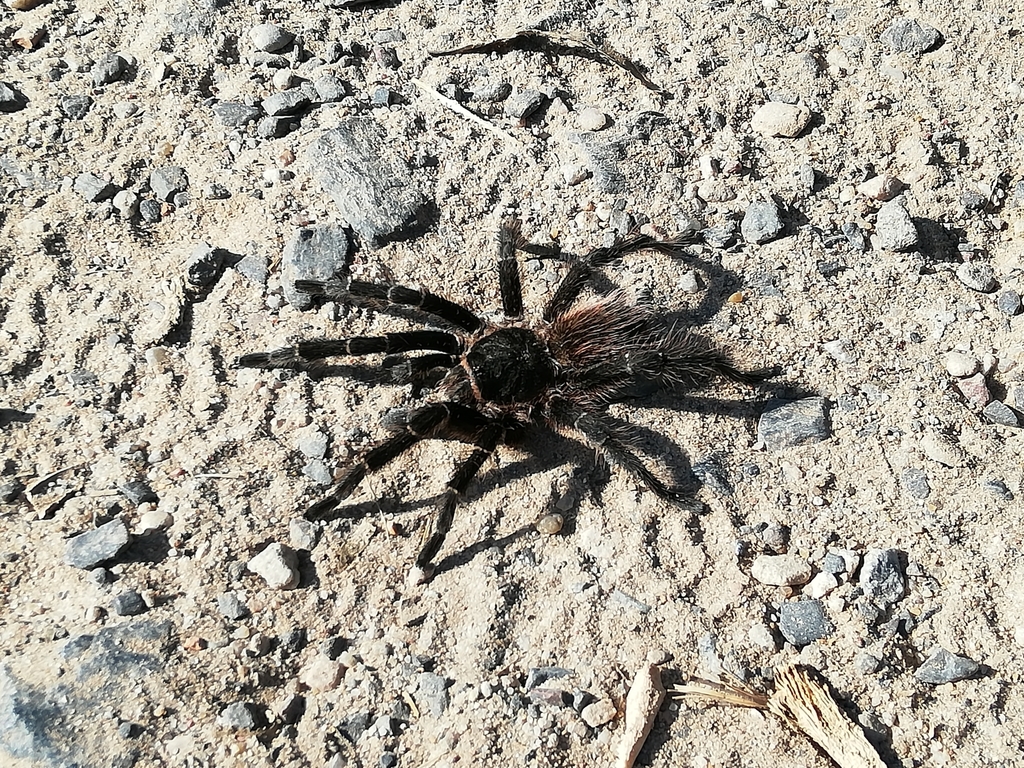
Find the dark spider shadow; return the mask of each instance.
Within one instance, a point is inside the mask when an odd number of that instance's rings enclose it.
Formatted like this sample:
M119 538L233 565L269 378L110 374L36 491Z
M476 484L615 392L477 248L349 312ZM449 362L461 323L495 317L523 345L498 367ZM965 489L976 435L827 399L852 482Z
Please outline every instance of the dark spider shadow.
M35 416L35 414L9 408L0 408L0 428L5 428L12 424L19 423L29 423Z
M440 574L467 564L482 553L492 548L496 547L504 551L508 545L513 543L532 533L536 535L535 527L531 524L527 524L514 531L501 537L487 537L445 557L435 565L434 578Z

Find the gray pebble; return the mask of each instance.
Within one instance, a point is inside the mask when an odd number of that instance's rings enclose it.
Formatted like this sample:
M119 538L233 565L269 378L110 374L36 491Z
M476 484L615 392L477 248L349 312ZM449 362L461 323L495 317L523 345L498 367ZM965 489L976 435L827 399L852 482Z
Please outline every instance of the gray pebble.
M157 199L161 201L170 201L175 194L186 189L188 185L188 178L183 168L176 166L164 166L151 172L149 181L150 187Z
M379 30L373 34L373 42L380 44L401 42L406 39L405 35L400 30L392 28Z
M330 486L333 482L333 474L324 461L317 459L309 462L301 468L302 474L314 482L322 486Z
M514 120L523 121L539 108L544 102L546 98L544 94L536 90L524 89L510 96L504 103L504 109L505 115Z
M313 549L317 543L318 529L316 523L300 518L294 518L289 521L289 538L291 546L295 549L309 551Z
M758 439L763 442L768 450L776 450L819 442L830 437L826 401L821 397L810 397L795 401L769 400L758 422L757 433Z
M565 677L572 674L571 670L559 667L544 667L530 668L525 685L525 690L529 691L543 685L549 681Z
M850 246L855 250L863 252L867 250L867 240L863 231L855 222L847 222L842 225L841 231L846 238Z
M241 127L259 119L262 113L258 107L237 102L222 101L213 105L212 110L215 116L220 120L223 125L231 127Z
M753 201L745 211L740 227L744 242L761 244L770 241L782 232L783 226L778 208L772 200Z
M966 657L957 656L941 648L929 657L914 673L914 677L922 682L937 685L955 682L973 677L980 671L980 664Z
M891 50L918 55L928 52L939 46L942 41L942 36L938 30L932 27L923 25L915 19L903 17L893 21L887 29L882 32L879 40Z
M624 156L624 149L620 140L608 140L599 138L597 134L584 132L568 134L568 138L580 147L585 164L593 176L594 185L598 191L608 194L622 194L627 187L625 176L620 167L620 162Z
M0 502L11 504L18 500L25 489L25 484L20 480L15 478L0 484Z
M336 225L319 225L295 230L285 246L282 256L282 280L286 300L297 309L303 310L312 307L312 297L295 289L295 282L303 280L326 281L345 271L349 250L348 235L343 227Z
M900 553L893 549L870 549L865 553L858 582L865 595L884 605L890 605L901 599L905 592L905 582L900 561Z
M469 100L473 102L486 103L493 103L502 101L508 98L512 92L512 86L508 82L502 81L498 81L485 84L474 88L469 96Z
M843 574L847 572L846 562L842 555L835 551L828 551L824 557L822 563L822 571L835 575Z
M692 463L691 471L706 487L724 496L730 496L734 493L734 489L728 478L727 473L720 460L717 456L711 455Z
M21 93L8 83L4 82L0 82L0 112L4 112L8 113L17 111L23 108L27 105L27 100Z
M203 197L208 200L223 200L231 198L231 194L227 187L218 183L211 183L203 186Z
M81 173L74 181L73 188L85 201L94 203L112 198L119 191L117 186L92 173Z
M145 481L131 481L121 485L117 488L130 502L136 505L149 502L152 503L157 503L160 499Z
M257 555L250 559L247 565L248 570L261 576L270 587L277 589L292 589L298 586L300 579L297 556L293 550L276 542L269 545Z
M355 712L346 717L338 726L338 730L353 744L357 742L368 729L370 722L371 712Z
M1001 291L997 298L996 304L999 311L1009 316L1014 316L1020 313L1022 306L1020 294L1016 291L1011 289Z
M243 258L234 266L235 270L254 283L262 286L266 285L269 273L269 265L267 257L261 254L249 254Z
M984 293L988 293L994 290L997 285L991 263L974 261L961 264L956 271L957 278L966 286L972 290Z
M374 89L371 95L370 102L372 106L390 106L393 102L395 95L393 91L387 87L382 86Z
M147 610L146 604L141 594L136 591L127 591L117 595L112 602L113 609L116 614L122 616L131 616L143 613Z
M191 289L200 291L209 289L219 278L222 272L224 253L223 249L212 247L209 243L201 242L192 251L186 262L186 278L187 284Z
M726 248L734 242L736 237L735 225L731 224L719 226L707 227L701 231L701 235L706 244L713 248L720 249Z
M116 557L129 545L130 537L126 524L121 518L117 518L97 528L70 539L67 544L64 557L65 563L77 568L90 570Z
M1020 424L1017 414L1003 402L997 400L993 400L986 405L982 411L983 415L992 423L1010 427L1018 427Z
M313 82L313 84L320 101L325 102L336 102L341 100L347 95L348 91L346 84L338 78L332 75L323 75Z
M288 134L292 121L292 117L265 117L259 123L257 127L257 135L266 139L280 138Z
M880 249L901 252L910 250L917 246L918 240L918 232L906 207L904 198L901 196L883 204L879 209L876 217L874 243L875 247Z
M104 586L113 582L115 577L108 569L101 567L91 569L88 575L89 581L98 586Z
M139 111L139 107L135 102L123 101L114 104L111 109L114 115L119 119L125 119L135 114Z
M984 490L994 495L998 498L1005 501L1012 501L1015 497L1013 493L1002 480L994 478L990 478L979 481L979 486Z
M785 602L780 606L778 627L780 632L789 643L797 647L801 647L830 635L835 631L834 626L825 613L822 603L818 600L803 600L795 602Z
M577 689L572 692L572 701L571 706L577 713L581 713L587 706L595 701L596 697L588 691Z
M261 102L262 108L267 115L274 117L289 115L293 115L309 105L310 101L309 96L301 89L295 88L276 93L269 96Z
M161 205L158 201L151 199L144 199L139 205L139 213L143 220L149 223L155 223L161 220L162 214L162 209Z
M222 615L231 620L239 620L249 615L249 610L245 603L240 599L236 592L231 591L222 593L217 596L217 605Z
M930 495L931 490L927 474L921 469L908 467L901 472L900 479L900 483L901 487L906 494L912 498L924 500Z
M141 734L141 729L137 725L130 722L121 722L118 726L118 734L121 738L126 739L134 738Z
M861 652L855 659L854 665L858 672L862 674L872 674L878 671L882 665L882 660L878 657L866 652Z
M321 184L334 201L341 215L369 246L375 248L409 228L417 222L426 204L426 197L413 181L409 168L387 139L381 128L371 117L353 117L345 120L336 128L322 134L308 149L307 161L319 171Z
M233 729L256 729L262 720L261 714L256 704L242 702L234 702L223 709L217 719L218 724Z
M422 672L417 675L417 684L416 699L421 708L426 710L435 718L439 718L443 715L449 704L448 685L446 679L436 674L428 672Z
M285 49L294 39L294 35L279 26L267 23L255 26L249 32L249 36L255 48L261 51L273 53Z
M93 85L97 87L118 81L126 71L128 67L127 62L120 56L116 54L109 54L94 64L91 70L91 74Z
M82 94L78 95L68 95L61 98L59 105L61 111L68 119L75 120L79 120L84 118L93 104L93 99L87 95Z

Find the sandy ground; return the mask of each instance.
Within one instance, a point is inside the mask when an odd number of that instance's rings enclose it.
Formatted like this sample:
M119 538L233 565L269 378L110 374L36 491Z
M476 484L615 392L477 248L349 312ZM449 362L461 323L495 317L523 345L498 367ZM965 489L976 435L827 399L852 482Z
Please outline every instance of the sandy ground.
M5 488L26 488L0 507L0 747L0 763L20 765L299 766L610 765L619 743L621 707L632 673L652 661L671 685L693 673L737 675L766 690L776 667L795 660L819 669L892 766L1023 766L1022 429L994 423L980 411L984 396L1024 409L1024 320L999 308L1023 284L1024 204L1019 12L987 0L959 10L937 2L835 6L818 3L440 3L412 0L350 10L313 4L146 2L110 4L87 0L0 14L0 79L25 97L18 110L0 114L0 431ZM353 267L369 278L422 285L496 317L495 231L505 215L518 215L529 237L576 253L606 242L622 213L668 237L691 226L734 227L752 202L773 199L786 228L770 242L694 246L691 260L642 253L604 271L597 286L647 293L662 313L694 323L745 366L781 365L782 375L757 391L722 384L701 400L667 397L614 410L646 428L663 475L707 460L726 481L698 492L707 512L691 518L569 439L540 431L499 453L469 489L429 585L406 584L421 532L463 446L425 443L366 481L339 518L317 526L315 547L293 523L324 488L302 472L313 461L302 448L326 435L325 471L334 472L383 435L379 415L417 402L407 387L234 368L236 357L308 336L372 334L409 327L405 320L333 305L300 312L282 300L281 251L298 226L343 223L308 157L318 136L356 114L374 119L426 198L431 215L416 236L374 250L357 242ZM640 766L830 766L829 758L771 716L688 701L665 703ZM755 556L788 552L821 572L829 550L898 549L906 592L873 613L852 573L820 599L834 632L798 649L777 628L781 604L808 598L800 586L766 586L749 575ZM351 96L308 108L281 139L226 126L211 111L214 101L258 101L279 90L281 65L254 51L249 29L271 21L301 38L282 53L297 82L335 73ZM623 70L573 56L526 52L433 58L427 52L504 34L541 21L563 34L601 37L641 65L666 99ZM757 418L771 395L825 397L829 438L772 452L757 441ZM88 172L151 201L150 173L164 165L184 168L189 194L154 221L75 191L75 179ZM880 203L856 188L876 175L898 177L919 240L902 253L871 240ZM65 563L67 539L120 516L137 537L98 575ZM200 296L183 288L186 262L201 241L270 269L265 281L228 264ZM300 586L276 590L244 565L272 542L299 548ZM767 100L798 102L812 114L796 138L765 136L751 118ZM550 665L572 671L540 688L590 694L612 720L590 724L558 694L527 691L529 670ZM502 83L547 96L525 121L462 95ZM934 686L913 674L938 647L980 664L972 678ZM927 52L893 51L882 33L903 16L939 30L942 39ZM533 261L523 268L527 311L536 321L565 264ZM456 97L512 139L495 135L417 88L412 79ZM123 78L95 86L92 64L115 52L130 64ZM979 292L957 277L964 262L990 265L996 285ZM606 147L624 185L609 192L588 146ZM262 716L253 728L229 726L219 716L240 701ZM118 616L111 600L133 590L146 600L143 614ZM555 509L567 518L559 535L538 534L535 521ZM119 488L143 480L159 500L134 503ZM249 609L229 620L216 599L233 591ZM67 118L64 96L91 95L85 117ZM962 351L982 382L949 368L948 352ZM868 238L863 251L842 233L851 222ZM380 87L392 89L391 107L372 103ZM205 194L212 183L231 192L225 200Z

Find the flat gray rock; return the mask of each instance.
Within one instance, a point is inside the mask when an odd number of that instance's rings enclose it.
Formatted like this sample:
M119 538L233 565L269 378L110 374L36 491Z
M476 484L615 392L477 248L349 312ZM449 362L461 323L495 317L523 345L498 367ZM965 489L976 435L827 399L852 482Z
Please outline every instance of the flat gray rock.
M347 231L337 224L298 228L286 244L282 255L282 282L286 300L297 309L309 309L313 303L310 295L295 289L295 282L303 280L326 281L346 270L349 247Z
M903 17L893 21L887 29L883 31L880 37L881 42L891 50L899 52L921 55L938 47L942 42L942 35L938 30L930 26L923 25L915 19Z
M818 442L827 439L830 435L825 398L819 397L811 397L793 401L771 400L766 405L766 409L759 419L757 430L758 437L770 451Z
M66 546L64 559L67 564L77 568L90 570L105 562L113 559L119 555L130 542L130 535L126 525L121 518L117 518L95 529L84 533L69 540Z
M927 659L914 673L915 678L926 683L937 685L955 682L973 677L980 671L980 665L976 662L969 658L953 654L941 648Z
M374 248L400 235L417 223L428 199L415 184L408 168L396 152L392 150L382 129L371 117L353 117L344 121L338 128L326 132L308 149L307 160L318 173L323 188L333 199L342 216L363 240Z
M784 226L778 208L773 201L754 201L748 206L741 223L741 231L744 241L759 244L770 241L781 233Z

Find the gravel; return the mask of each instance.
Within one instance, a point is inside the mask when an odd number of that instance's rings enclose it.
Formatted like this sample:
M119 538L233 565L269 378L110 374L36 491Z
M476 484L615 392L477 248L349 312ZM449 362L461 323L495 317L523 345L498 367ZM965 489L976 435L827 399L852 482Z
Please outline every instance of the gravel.
M117 518L93 530L81 534L69 540L65 549L64 560L68 565L85 570L91 570L96 567L114 559L129 545L131 538L125 523L121 518Z
M822 603L818 600L811 599L784 603L779 608L779 630L786 641L797 647L801 647L829 636L835 631L834 626L827 616Z
M952 683L970 678L979 673L980 665L969 658L952 654L944 649L940 648L932 654L915 670L914 675L917 679L925 683L936 685Z

